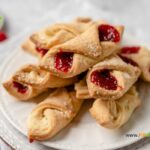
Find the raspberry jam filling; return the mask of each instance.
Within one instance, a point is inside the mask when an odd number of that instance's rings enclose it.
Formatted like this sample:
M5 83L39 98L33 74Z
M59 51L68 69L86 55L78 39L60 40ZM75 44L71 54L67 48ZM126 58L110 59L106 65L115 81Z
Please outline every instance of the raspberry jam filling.
M116 78L112 75L110 74L110 70L106 69L102 69L104 70L96 71L92 72L90 80L96 85L106 89L109 90L116 90L118 86Z
M28 88L28 87L21 84L17 82L13 81L13 85L15 89L16 88L18 92L22 93L22 94L26 93L26 92Z
M42 58L48 51L48 49L40 48L41 47L36 47L36 51L41 54Z
M64 72L68 72L68 70L72 67L73 57L73 53L71 52L63 52L61 51L57 53L55 57L55 68L60 71Z
M141 48L137 46L134 46L130 47L124 47L121 49L121 53L124 54L129 54L138 53L140 49Z
M7 39L7 36L4 32L0 31L0 42L1 42Z
M99 33L100 42L101 41L106 41L119 42L120 40L120 35L118 31L112 26L110 25L103 24L98 27Z
M131 59L121 55L118 56L122 59L122 60L128 64L130 64L134 66L137 66L138 68L138 64L134 61Z

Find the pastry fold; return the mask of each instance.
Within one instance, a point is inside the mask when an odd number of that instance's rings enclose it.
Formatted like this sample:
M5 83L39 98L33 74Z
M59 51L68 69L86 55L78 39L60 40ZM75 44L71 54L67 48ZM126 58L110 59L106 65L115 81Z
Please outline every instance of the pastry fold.
M41 30L37 32L30 36L30 38L25 41L22 45L22 48L27 51L35 55L40 57L40 58L44 56L53 46L63 43L73 38L79 34L85 31L92 23L90 20L84 20L84 18L79 19L81 20L77 20L71 23L60 23L52 25Z
M123 47L120 51L120 53L119 53L122 59L127 62L132 64L133 65L137 65L141 70L141 78L145 81L146 81L150 82L150 50L148 48L144 47L128 46L127 47Z
M124 96L117 100L103 100L100 98L99 98L94 101L92 106L89 111L90 111L91 115L95 118L100 125L106 128L112 129L119 128L127 122L130 118L135 109L140 106L141 102L140 97L139 99L138 94L135 88L136 87L132 87Z
M9 80L4 83L3 84L4 88L6 89L8 93L17 98L18 100L23 101L28 100L34 97L35 97L43 92L47 90L47 89L36 88L30 85L26 84L16 81L15 81L12 79Z
M46 88L55 88L67 86L72 84L76 82L77 81L77 77L64 79L58 77L53 75L53 74L47 71L43 70L38 66L34 65L26 65L23 67L13 75L13 79L16 81L22 82L33 86L35 87Z
M75 96L75 92L71 90L71 91L68 90L64 88L59 88L61 89L58 89L48 96L43 102L39 103L29 116L28 121L28 135L29 139L40 140L44 140L50 138L51 138L55 135L72 121L72 120L77 114L82 104L83 100L78 100Z
M83 78L83 79L76 83L75 84L76 97L79 99L94 99L92 98L94 97L90 96L86 81L86 78Z
M51 73L41 69L41 68L35 65L25 65L13 75L11 79L3 84L7 91L12 95L19 99L23 100L27 100L38 95L49 88L55 88L67 86L72 84L76 82L77 80L77 78L76 77L72 78L64 79L57 77L51 74Z
M25 40L22 45L23 50L27 51L28 52L33 55L38 56L36 57L41 57L43 52L44 55L44 49L42 53L42 50L40 54L36 49L36 46L29 38ZM45 53L47 52L46 50Z
M88 28L86 31L72 39L62 44L56 46L51 49L42 59L40 65L43 68L50 71L57 76L64 78L67 78L75 76L85 71L90 67L97 63L99 61L112 54L117 52L119 47L119 43L121 40L121 38L119 42L107 41L100 41L98 27L102 24L99 24L99 26L96 22L95 24ZM70 62L68 62L70 68L66 71L61 70L61 69L56 68L58 55L63 55L64 59L68 57L68 54L71 58ZM114 26L114 27L117 31L120 37L120 39L123 33L123 27L121 26ZM63 60L59 60L59 68L66 64L63 64Z
M86 80L90 96L97 98L99 98L99 97L104 100L112 100L118 99L124 95L128 90L137 80L140 75L141 72L139 68L131 65L124 62L116 55L113 55L98 63L88 72Z

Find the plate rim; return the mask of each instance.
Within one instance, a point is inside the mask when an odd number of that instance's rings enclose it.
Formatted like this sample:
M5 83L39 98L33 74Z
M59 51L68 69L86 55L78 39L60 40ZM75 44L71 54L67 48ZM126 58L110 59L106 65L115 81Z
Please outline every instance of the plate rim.
M17 123L16 125L14 121L13 121L11 116L6 113L5 108L3 108L3 104L2 103L4 102L0 101L0 109L3 114L8 121L8 122L12 124L13 127L19 131L19 132L27 137L27 134L17 126ZM8 64L8 62L11 58L12 57L13 57L18 50L17 46L18 47L17 45L16 48L9 56L9 51L5 56L8 58L4 60L1 65L0 74L0 79L3 79L3 74L2 72L4 69ZM137 142L141 140L142 138L143 140L143 137L139 137L139 138L132 140L133 141L129 140L127 141L118 145L114 145L113 148L113 149L121 148L132 144ZM64 149L68 149L72 148L68 146L69 147L63 147L62 145L60 146L57 144L55 144L51 143L51 146L43 142L35 141L43 145L53 148L63 149L66 148ZM17 39L17 37L12 41L14 42L11 42L9 46L13 44ZM3 88L2 83L1 81L0 84L1 82L0 88ZM112 147L109 147L108 145L107 149L112 149ZM0 93L0 96L2 96L2 93ZM17 36L20 37L20 36L21 35ZM80 147L83 148L85 147ZM3 48L5 48L4 46Z

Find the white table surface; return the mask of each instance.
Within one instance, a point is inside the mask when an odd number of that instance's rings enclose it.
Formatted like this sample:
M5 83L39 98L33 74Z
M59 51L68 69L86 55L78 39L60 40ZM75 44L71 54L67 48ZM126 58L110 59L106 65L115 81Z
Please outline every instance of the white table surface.
M0 14L4 15L5 19L6 19L5 28L7 32L9 37L8 41L12 39L26 29L30 27L39 20L44 15L48 13L52 13L56 19L61 18L61 20L66 20L73 17L82 15L83 16L92 16L95 18L102 18L116 23L120 23L126 25L130 33L134 35L143 41L150 42L150 19L149 21L150 15L150 10L149 8L150 4L150 0L104 0L106 1L98 0L42 0L0 0ZM0 112L0 136L10 144L19 149L24 150L24 148L17 144L17 140L22 141L27 144L28 144L27 138L12 127L2 114ZM145 139L141 141L122 149L123 150L132 149L136 149L146 150L150 149L150 139ZM3 47L7 46L7 42L2 42L4 43L0 43L0 63L3 61L2 58L7 51L5 48L5 52ZM32 149L45 150L49 149L38 144L34 142ZM0 150L8 150L4 145L0 139ZM110 13L112 17L114 18L110 17Z

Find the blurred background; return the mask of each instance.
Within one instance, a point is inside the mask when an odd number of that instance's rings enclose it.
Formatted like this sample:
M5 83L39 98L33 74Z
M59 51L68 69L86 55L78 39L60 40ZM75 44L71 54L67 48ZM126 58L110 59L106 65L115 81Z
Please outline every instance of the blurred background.
M49 19L55 21L63 20L65 21L78 16L90 16L94 18L101 18L105 19L114 23L118 23L126 25L128 30L130 30L131 34L135 34L139 37L145 40L149 40L150 30L150 20L149 22L150 14L150 8L149 10L150 0L0 0L0 15L3 15L5 19L5 25L4 29L5 29L7 33L9 38L11 38L22 32L25 28L34 26L33 25L45 15L49 13L50 17Z

